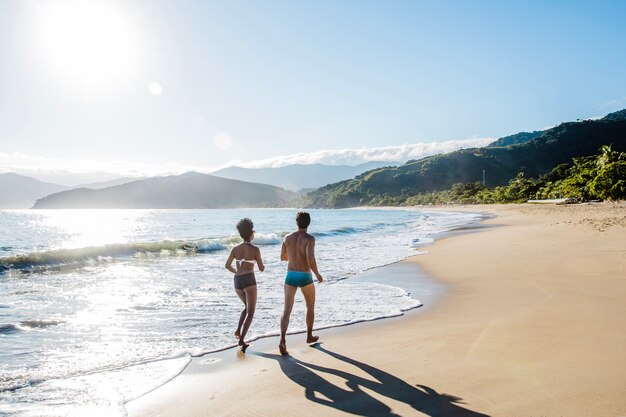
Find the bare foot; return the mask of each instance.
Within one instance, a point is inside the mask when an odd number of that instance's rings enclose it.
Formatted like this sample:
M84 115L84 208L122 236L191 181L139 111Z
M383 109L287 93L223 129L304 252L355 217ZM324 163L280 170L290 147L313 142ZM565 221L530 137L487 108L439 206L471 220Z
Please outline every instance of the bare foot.
M238 339L240 338L240 333L241 332L237 331L234 333L234 337Z
M279 345L279 350L281 354L281 355L285 356L289 354L286 348L286 343L285 341L281 341Z
M317 342L319 340L319 336L309 336L311 337L307 337L307 343L310 344Z
M249 344L246 343L242 340L240 340L238 344L240 347L242 352L245 352L247 348L248 346L249 348Z

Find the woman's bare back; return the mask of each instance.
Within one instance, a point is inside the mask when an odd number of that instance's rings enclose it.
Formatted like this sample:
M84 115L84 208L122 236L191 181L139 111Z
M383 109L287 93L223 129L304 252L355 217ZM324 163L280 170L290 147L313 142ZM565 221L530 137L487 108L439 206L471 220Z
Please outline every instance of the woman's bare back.
M232 248L232 252L234 256L236 263L237 270L236 275L239 275L255 271L254 268L255 261L259 256L259 249L255 246L248 242L244 242Z

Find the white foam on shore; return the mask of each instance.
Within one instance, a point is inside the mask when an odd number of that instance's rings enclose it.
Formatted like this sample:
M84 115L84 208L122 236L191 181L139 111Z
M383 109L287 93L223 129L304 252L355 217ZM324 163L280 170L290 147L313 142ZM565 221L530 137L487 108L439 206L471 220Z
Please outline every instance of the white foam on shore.
M144 362L116 369L67 378L50 379L18 390L0 392L1 405L0 411L9 415L24 417L39 416L126 416L125 403L148 393L168 382L180 374L191 361L189 354L176 358L168 358ZM42 396L45 398L45 402L31 401Z

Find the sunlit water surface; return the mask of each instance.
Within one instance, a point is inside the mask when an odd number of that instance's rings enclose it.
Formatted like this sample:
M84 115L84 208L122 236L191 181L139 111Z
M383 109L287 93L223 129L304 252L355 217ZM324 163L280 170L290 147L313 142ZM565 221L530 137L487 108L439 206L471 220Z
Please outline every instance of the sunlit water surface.
M251 217L257 231L254 243L260 246L267 271L257 274L259 296L256 314L249 334L250 340L263 335L277 334L282 305L285 264L278 261L282 237L294 228L295 209L239 209L235 210L36 210L0 211L0 403L0 414L26 416L98 416L125 415L124 403L160 385L179 373L195 355L235 344L233 334L242 306L233 289L232 275L223 267L229 248L240 242L234 226L241 217ZM350 281L350 277L372 268L404 259L438 234L480 220L477 214L388 210L313 210L310 232L316 236L318 265L327 282L317 287L317 329L396 315L420 305L417 294L408 295L403 289L386 285ZM293 332L304 328L304 305L299 294L291 321Z

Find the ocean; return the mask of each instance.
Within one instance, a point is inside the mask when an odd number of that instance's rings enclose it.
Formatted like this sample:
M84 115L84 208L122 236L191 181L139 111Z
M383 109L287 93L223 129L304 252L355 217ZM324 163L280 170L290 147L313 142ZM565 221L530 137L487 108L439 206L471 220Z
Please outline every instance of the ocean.
M236 345L233 335L243 305L234 292L232 274L223 267L230 248L241 241L234 226L240 218L251 217L257 232L253 243L260 246L266 269L262 274L257 271L258 303L248 339L278 334L286 264L278 259L283 236L295 229L295 209L234 209L226 210L0 210L0 416L125 416L125 403L152 390L178 375L194 356ZM316 258L325 282L317 286L316 329L400 315L405 311L420 306L419 294L409 294L399 287L349 279L373 268L393 263L415 254L442 234L482 220L480 214L402 210L311 210L312 222L308 231L316 237ZM290 324L290 333L304 330L304 302L299 292Z

